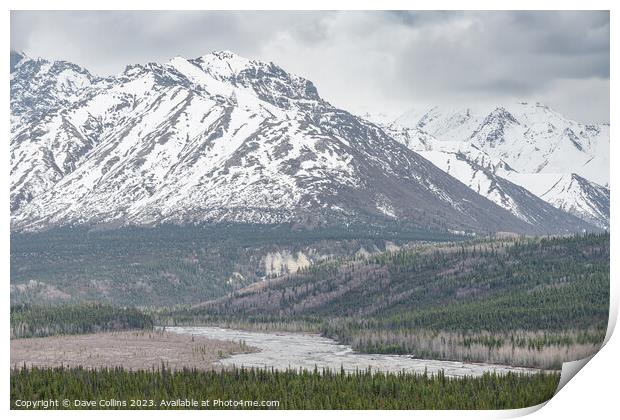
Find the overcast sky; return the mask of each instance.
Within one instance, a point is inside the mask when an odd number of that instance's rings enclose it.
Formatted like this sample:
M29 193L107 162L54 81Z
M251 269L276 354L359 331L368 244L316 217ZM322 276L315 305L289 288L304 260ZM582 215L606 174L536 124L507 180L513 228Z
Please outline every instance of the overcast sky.
M322 97L336 105L357 113L366 111L398 114L414 107L436 104L460 106L464 104L493 103L499 104L515 100L538 101L546 103L569 117L585 122L609 122L610 25L608 12L248 12L169 12L127 11L113 12L13 11L11 15L11 47L32 56L71 61L88 68L92 73L103 75L121 72L128 63L164 62L177 55L193 58L215 50L231 50L245 57L275 62L286 70L313 80Z

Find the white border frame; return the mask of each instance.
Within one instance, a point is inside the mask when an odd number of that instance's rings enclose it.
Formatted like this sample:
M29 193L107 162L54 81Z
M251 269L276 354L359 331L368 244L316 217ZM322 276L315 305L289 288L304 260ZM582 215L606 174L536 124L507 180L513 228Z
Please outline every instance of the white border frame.
M5 46L5 69L9 69L10 27L10 10L199 10L203 9L224 10L408 10L611 10L611 74L610 119L612 138L618 123L618 90L615 82L618 72L618 49L617 14L620 7L618 2L599 0L582 1L574 0L555 1L551 0L505 0L500 2L487 0L470 0L466 1L446 0L415 2L400 0L384 0L380 2L332 0L299 1L265 0L259 3L248 0L218 0L207 2L184 0L166 2L161 0L139 1L116 0L100 1L57 0L52 2L41 0L9 0L3 17L3 42ZM611 335L617 319L619 298L618 283L618 264L611 259L611 296L610 319L606 345L587 365L583 370L546 404L526 409L499 411L354 411L326 412L320 414L342 418L372 418L378 415L409 419L413 416L425 418L452 418L456 415L462 418L494 418L515 417L535 412L531 418L554 418L581 419L585 417L606 418L618 412L617 393L614 388L620 378L620 362L616 355L620 355L620 340ZM2 277L5 284L4 306L6 315L1 317L2 333L5 340L2 349L2 361L6 374L0 383L0 400L5 411L9 412L9 382L10 350L8 309L10 305L10 295L7 290L10 276L9 225L10 216L8 203L4 202L3 234L0 240ZM203 418L207 416L217 418L244 417L258 420L289 417L293 415L302 419L309 419L315 416L314 411L248 411L242 412L234 411L178 411L173 416ZM10 411L10 415L19 418L47 416L51 419L78 419L84 417L84 412L74 411ZM9 142L5 138L4 151L0 155L0 166L6 168L0 179L7 202L9 195L9 170L10 165ZM163 411L115 411L114 416L134 419L138 417L165 418L170 415ZM3 118L4 133L10 133L9 84L5 81L2 87L5 100ZM611 222L613 227L618 211L618 201L616 193L611 193ZM619 140L611 140L610 149L612 159L620 154ZM616 185L619 173L612 160L610 185ZM109 416L111 412L102 410L88 413L88 417L101 418ZM611 256L619 249L617 238L611 235Z

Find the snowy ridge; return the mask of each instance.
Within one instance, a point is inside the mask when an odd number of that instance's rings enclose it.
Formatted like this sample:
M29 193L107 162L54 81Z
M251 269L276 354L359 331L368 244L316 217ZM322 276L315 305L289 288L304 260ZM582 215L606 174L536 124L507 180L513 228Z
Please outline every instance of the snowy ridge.
M509 182L519 185L556 208L570 213L603 229L609 229L609 124L585 125L568 119L546 106L539 103L532 104L523 102L504 106L457 109L432 108L428 110L412 110L390 122L380 121L386 132L411 149L418 152L480 194L510 211L518 217L529 220L518 204L497 189L499 176L503 183ZM484 168L486 173L480 172L480 168Z
M11 77L11 197L12 229L35 230L55 226L80 224L145 225L164 223L191 224L209 222L339 224L397 221L429 229L487 232L501 230L529 233L590 231L592 226L563 212L547 217L519 217L473 192L373 124L323 101L311 81L286 72L275 64L246 59L224 50L193 59L177 57L164 64L130 65L119 75L99 79L72 63L16 58Z
M569 213L578 215L585 220L602 228L609 229L609 208L610 198L608 189L599 188L585 179L575 174L568 176L564 176L546 192L541 197L555 206Z
M507 175L507 179L530 190L555 207L579 217L603 229L609 229L609 219L610 197L609 189L595 184L576 174L521 174L514 172Z

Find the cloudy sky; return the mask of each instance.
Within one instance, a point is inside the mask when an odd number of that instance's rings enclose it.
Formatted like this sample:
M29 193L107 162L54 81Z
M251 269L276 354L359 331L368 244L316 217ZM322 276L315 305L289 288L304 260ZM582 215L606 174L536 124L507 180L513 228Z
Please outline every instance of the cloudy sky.
M585 122L609 122L610 24L608 12L243 12L159 12L137 11L103 12L48 12L12 11L11 16L11 47L33 56L72 61L85 67L95 74L105 75L122 71L126 64L166 61L175 56L196 57L215 50L231 50L245 57L274 62L287 70L312 80L323 97L334 104L354 112L384 112L398 114L410 108L435 104L459 106L480 103L503 103L516 100L541 101L570 117Z

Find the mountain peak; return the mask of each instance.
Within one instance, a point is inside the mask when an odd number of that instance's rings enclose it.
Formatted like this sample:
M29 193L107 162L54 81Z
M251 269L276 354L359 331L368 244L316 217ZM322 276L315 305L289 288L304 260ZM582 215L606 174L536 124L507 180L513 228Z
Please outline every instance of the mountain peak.
M568 215L526 219L483 197L387 135L383 130L323 101L311 81L291 73L273 63L247 59L229 51L215 51L195 59L175 57L169 62L130 66L127 72L104 79L90 78L85 70L62 61L29 60L21 63L11 77L12 159L11 213L13 226L23 230L65 225L112 223L144 225L163 223L302 223L306 224L399 223L434 230L485 231L506 230L528 233L577 231L589 225ZM449 129L480 122L468 111L455 117L428 115L428 126L445 121ZM412 136L430 136L418 129Z
M28 57L24 52L11 49L10 54L10 73L13 73L17 67L23 60L28 59Z
M519 125L519 123L512 114L503 107L497 107L487 115L478 128L472 133L471 138L472 144L482 148L489 147L494 148L505 142L505 134L507 129L512 125Z
M498 106L487 116L486 120L490 122L491 121L496 121L499 119L503 120L506 122L511 122L516 124L520 124L518 122L512 114L502 106Z
M219 50L217 51L213 51L208 55L212 55L220 59L229 60L231 59L244 58L229 50Z
M214 75L217 74L224 77L228 77L237 75L242 71L248 68L259 65L265 65L263 63L240 56L232 51L223 50L221 51L214 51L210 53L188 61L193 64L197 64L206 71Z

